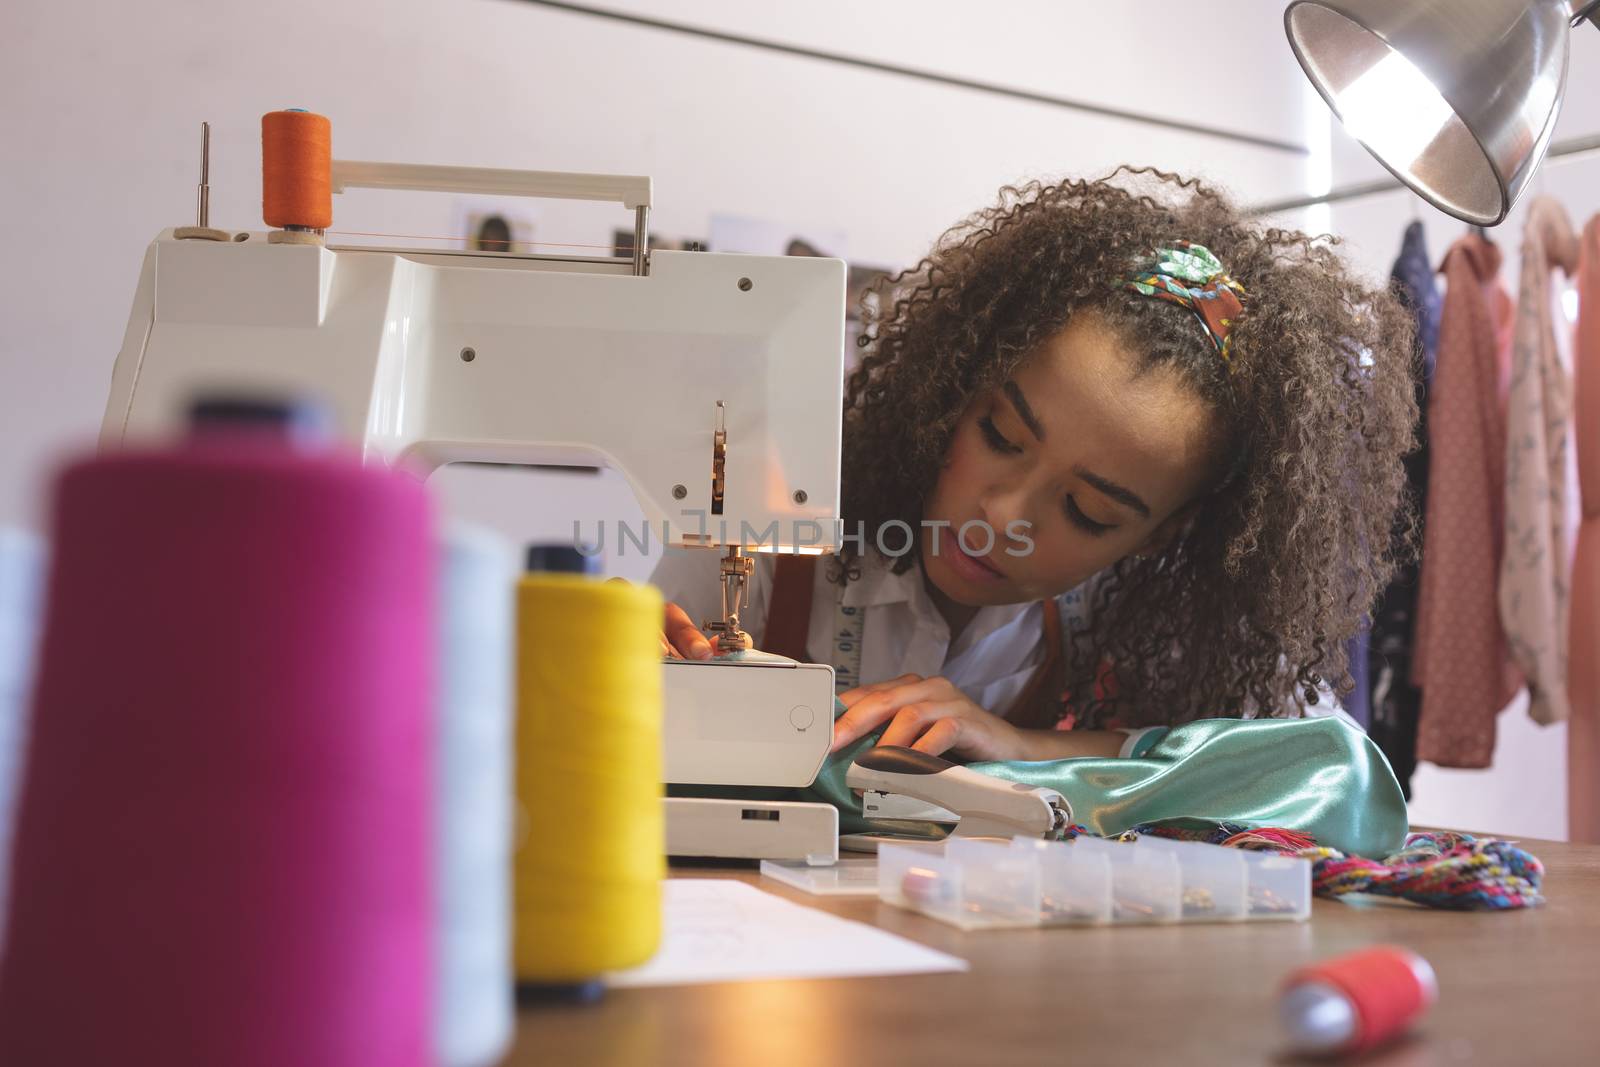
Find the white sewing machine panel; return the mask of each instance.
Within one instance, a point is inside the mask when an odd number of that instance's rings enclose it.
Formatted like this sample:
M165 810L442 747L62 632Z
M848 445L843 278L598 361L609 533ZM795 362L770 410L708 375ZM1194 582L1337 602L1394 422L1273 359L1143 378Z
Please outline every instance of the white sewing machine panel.
M124 342L115 365L101 444L182 432L189 402L198 392L246 390L317 397L331 406L339 430L373 460L406 464L425 474L452 461L616 467L627 479L657 537L667 521L673 543L837 547L845 266L841 260L665 251L650 253L648 275L634 276L623 262L531 256L271 244L258 232L232 242L177 240L169 229L147 251ZM725 488L719 515L713 504L713 440L721 401L726 433Z
M771 656L763 665L746 662L667 660L663 663L663 741L664 781L670 784L803 787L812 784L825 761L832 739L834 700L834 670L828 665L798 663Z

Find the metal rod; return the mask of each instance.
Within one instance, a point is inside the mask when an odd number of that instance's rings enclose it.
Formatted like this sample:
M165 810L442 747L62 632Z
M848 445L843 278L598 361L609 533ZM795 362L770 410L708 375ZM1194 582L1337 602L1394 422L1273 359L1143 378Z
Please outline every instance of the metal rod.
M1600 28L1600 0L1589 0L1585 4L1584 0L1570 0L1571 6L1573 12L1570 19L1570 26L1575 29L1581 21L1587 18L1598 28Z
M209 123L202 121L202 146L200 180L197 192L197 224L199 228L209 228Z
M649 208L642 205L636 209L633 255L633 271L636 276L643 276L647 274L648 266L648 220Z
M634 25L884 73L1122 120L1301 155L1310 155L1310 150L1305 145L1241 132L1235 129L1196 124L998 84L758 38L712 30L687 24L629 14L562 0L521 0L526 3L572 13L608 19Z
M1395 178L1388 177L1338 188L1326 193L1288 198L1255 205L1247 209L1251 215L1268 215L1323 204L1337 202L1406 189L1405 185ZM1554 143L1545 154L1545 160L1562 157L1570 157L1600 151L1600 134Z

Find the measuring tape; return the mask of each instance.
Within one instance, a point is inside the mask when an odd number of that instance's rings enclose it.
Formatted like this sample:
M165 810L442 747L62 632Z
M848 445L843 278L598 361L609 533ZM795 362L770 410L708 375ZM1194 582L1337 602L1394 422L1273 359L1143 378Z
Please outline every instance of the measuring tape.
M861 672L863 633L866 613L865 608L844 605L841 589L836 598L832 642L832 662L835 672L835 689L838 694L861 685Z

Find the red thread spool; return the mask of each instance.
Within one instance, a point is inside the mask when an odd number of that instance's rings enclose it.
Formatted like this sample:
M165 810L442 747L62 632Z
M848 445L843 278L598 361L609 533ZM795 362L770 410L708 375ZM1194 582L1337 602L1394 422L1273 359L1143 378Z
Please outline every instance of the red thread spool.
M1401 947L1380 945L1331 959L1296 972L1287 980L1280 1004L1280 1018L1295 1050L1308 1053L1351 1052L1368 1050L1402 1033L1438 999L1437 983L1431 966L1419 955Z
M268 226L278 228L292 227L319 230L332 226L331 157L331 122L324 116L300 110L269 112L262 117L263 217Z
M115 453L75 463L55 482L53 546L26 777L16 832L7 949L0 963L0 1063L193 1067L225 1063L233 1067L424 1067L431 1062L431 749L434 558L429 503L419 482L339 454L297 452L286 433L216 429L169 449Z

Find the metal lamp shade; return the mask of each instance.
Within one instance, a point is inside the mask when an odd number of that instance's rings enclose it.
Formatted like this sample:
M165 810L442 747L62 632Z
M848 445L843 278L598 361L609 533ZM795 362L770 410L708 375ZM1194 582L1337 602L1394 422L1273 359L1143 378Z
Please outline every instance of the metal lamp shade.
M1391 173L1439 209L1470 223L1493 226L1506 218L1543 156L1554 128L1567 73L1570 6L1563 0L1295 0L1285 11L1285 29L1296 56L1314 86L1346 126Z

